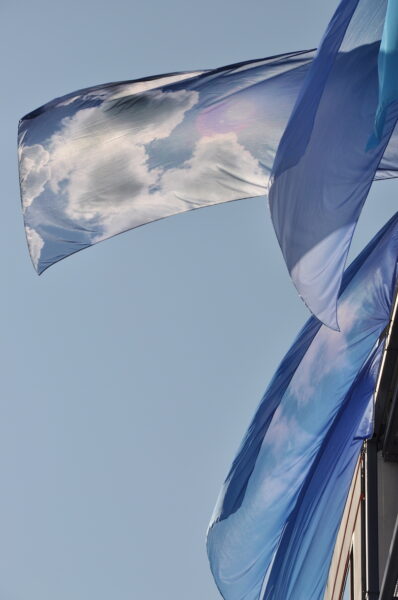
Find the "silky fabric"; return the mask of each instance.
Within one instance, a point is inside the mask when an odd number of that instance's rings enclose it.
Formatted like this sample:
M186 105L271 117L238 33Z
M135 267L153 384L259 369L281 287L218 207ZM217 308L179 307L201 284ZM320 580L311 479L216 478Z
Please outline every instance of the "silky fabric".
M211 570L224 600L275 600L320 599L326 584L328 565L360 444L354 439L365 437L370 428L362 425L362 435L358 430L363 419L369 424L367 413L380 355L372 356L379 346L379 339L388 322L395 287L398 250L398 213L381 231L347 270L339 300L340 332L332 330L313 317L307 323L281 364L262 400L224 484L209 527L207 544Z
M314 51L305 51L237 64L210 71L172 74L134 81L113 83L78 91L50 102L25 116L19 126L20 183L26 234L33 264L39 273L66 256L126 230L172 215L215 204L254 196L265 195L277 147L314 56ZM392 140L374 177L382 179L396 176L398 171L398 134ZM317 162L309 178L317 180ZM314 221L316 213L310 217L315 228L321 227Z
M299 293L313 314L330 327L338 329L337 299L344 267L355 227L372 182L396 124L398 113L398 103L390 103L383 112L383 127L377 144L368 144L374 130L379 93L378 74L379 51L386 11L386 0L343 0L335 13L305 80L278 149L273 167L269 197L272 220L289 271Z
M379 343L368 361L353 384L346 400L325 439L312 469L302 490L294 511L290 518L284 531L261 600L296 600L302 598L308 600L323 600L336 540L347 497L364 440L371 437L373 432L373 410L374 394L384 343Z
M388 108L398 100L398 80L397 76L398 68L398 3L394 0L388 0L386 15L378 60L379 88L379 100L376 115L374 133L370 141L369 147L375 147L382 138Z

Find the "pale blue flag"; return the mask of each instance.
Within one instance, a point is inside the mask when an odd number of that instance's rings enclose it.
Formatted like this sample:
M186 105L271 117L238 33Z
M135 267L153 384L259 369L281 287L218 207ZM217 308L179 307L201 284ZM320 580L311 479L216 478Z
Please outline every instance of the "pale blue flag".
M370 147L374 147L381 141L383 134L387 112L398 99L398 3L394 0L388 0L386 15L378 60L379 88L379 99L375 122L375 130L371 140Z
M388 323L397 277L398 239L398 212L354 262L345 274L339 305L341 331L334 331L312 317L305 326L278 369L260 404L224 484L208 532L208 554L213 575L224 600L321 600L325 589L332 550L361 442L371 431L371 400L380 358L380 337Z
M398 62L396 53L381 56L382 71L381 107L378 120L379 140L374 144L368 143L373 131L378 103L378 58L386 11L386 0L343 0L335 13L304 83L291 117L283 135L276 156L269 195L272 218L279 242L292 278L300 294L311 311L323 322L333 328L338 329L337 299L344 267L355 226L375 175L392 134L398 117L398 103L391 102L397 87L395 66ZM396 45L398 20L396 5L387 14L386 28L390 32L385 46Z
M302 598L308 600L323 600L335 544L350 486L352 481L364 440L371 437L373 432L373 414L374 392L383 351L384 343L379 343L375 348L366 364L361 370L351 389L343 406L332 425L323 443L316 460L302 489L294 510L288 521L277 550L261 600L295 600Z

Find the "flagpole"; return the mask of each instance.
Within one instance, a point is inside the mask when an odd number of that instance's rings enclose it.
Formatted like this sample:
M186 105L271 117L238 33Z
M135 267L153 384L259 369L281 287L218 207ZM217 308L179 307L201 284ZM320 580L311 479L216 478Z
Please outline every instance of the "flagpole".
M384 503L384 498L379 498L379 494L386 491L380 488L378 480L378 451L381 451L383 462L379 467L383 470L384 462L397 461L398 457L397 445L398 417L398 285L395 290L394 299L389 324L383 333L386 337L384 353L375 390L375 422L373 439L366 441L365 484L366 576L365 600L392 600L397 582L398 572L398 517L394 517L395 527L386 564L383 569L383 575L380 596L379 553L380 545L379 518L387 518L384 513L380 515L379 506L379 499L382 507Z
M395 524L393 537L391 543L387 562L382 584L382 587L379 600L390 600L397 597L398 587L398 516L395 523Z
M366 600L377 600L379 596L379 546L378 542L379 538L378 523L378 492L377 469L377 438L374 437L366 443L366 472L365 477L366 499L366 545L367 549L366 556Z

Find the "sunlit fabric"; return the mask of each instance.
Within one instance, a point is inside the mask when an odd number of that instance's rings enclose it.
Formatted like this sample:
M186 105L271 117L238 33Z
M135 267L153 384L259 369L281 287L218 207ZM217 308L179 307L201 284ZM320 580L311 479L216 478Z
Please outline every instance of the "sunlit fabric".
M369 146L374 147L381 140L383 132L387 111L390 105L398 100L398 79L397 75L398 71L398 3L394 0L388 0L387 8L378 61L379 85L379 101L376 114L374 135L371 138Z
M325 592L331 560L348 493L364 440L372 436L373 430L373 395L382 356L383 345L381 342L375 349L366 365L362 368L348 394L345 402L332 425L322 445L315 462L306 480L294 510L282 535L262 600L294 599L323 600Z
M373 131L378 100L378 57L386 10L386 0L343 0L332 20L302 88L291 117L281 140L274 163L269 196L272 219L290 274L300 294L311 311L323 322L337 330L339 317L336 313L336 304L345 262L356 223L397 120L398 104L390 104L386 109L384 126L379 143L370 148L368 143Z
M168 216L219 203L266 194L268 181L278 144L315 52L306 51L253 61L200 73L193 72L167 75L131 82L114 83L78 91L51 102L24 117L19 125L20 180L26 233L32 259L39 274L62 258L121 232ZM398 134L393 140L377 173L376 178L395 177L398 171ZM311 175L314 185L319 176L317 163ZM318 222L314 228L322 230ZM318 216L314 212L311 222Z
M362 438L369 434L371 427L369 406L380 356L379 339L388 322L395 285L398 250L398 212L346 271L339 300L340 332L332 330L313 317L308 321L277 371L260 404L222 489L208 532L208 554L213 575L224 600L295 600L299 599L322 600L333 544Z

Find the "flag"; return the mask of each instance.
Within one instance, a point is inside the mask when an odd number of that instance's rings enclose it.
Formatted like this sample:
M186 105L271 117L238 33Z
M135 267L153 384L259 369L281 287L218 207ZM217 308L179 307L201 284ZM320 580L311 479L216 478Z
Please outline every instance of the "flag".
M295 508L283 532L261 600L293 599L304 598L308 600L323 600L328 580L329 570L334 551L335 544L348 494L358 461L364 440L373 437L373 414L374 392L384 346L382 342L377 344L369 359L358 375L341 410L332 425L324 441L299 497Z
M332 330L313 317L306 324L279 367L262 400L225 481L208 530L207 546L211 570L224 600L296 600L301 597L316 600L323 598L332 551L362 439L371 433L370 405L382 347L381 335L388 322L396 281L398 246L398 212L346 271L339 300L340 332Z
M380 42L384 28L387 0L342 0L327 30L317 54L307 74L291 116L280 142L273 167L269 197L272 220L289 271L299 293L313 314L330 327L338 329L337 299L344 267L353 233L362 208L397 121L398 103L390 100L395 96L388 93L391 87L396 88L395 66L397 53L389 63L379 56ZM398 14L391 4L385 26L398 37ZM384 83L380 92L381 104L377 118L378 100L378 60L381 67L381 79ZM379 138L375 143L369 144L376 120ZM392 76L394 80L393 86L385 84Z
M379 88L379 100L376 115L374 133L370 141L370 147L374 147L381 141L388 109L398 100L398 81L396 76L398 69L398 4L393 0L388 0L386 15L378 60Z
M171 74L134 81L113 83L78 91L54 100L25 116L19 126L20 183L26 234L32 260L39 273L69 255L119 233L168 216L219 203L265 194L277 147L314 55L312 50L241 63L209 71ZM398 133L385 153L386 157L376 174L377 178L396 176L398 171ZM318 178L318 165L310 177Z

